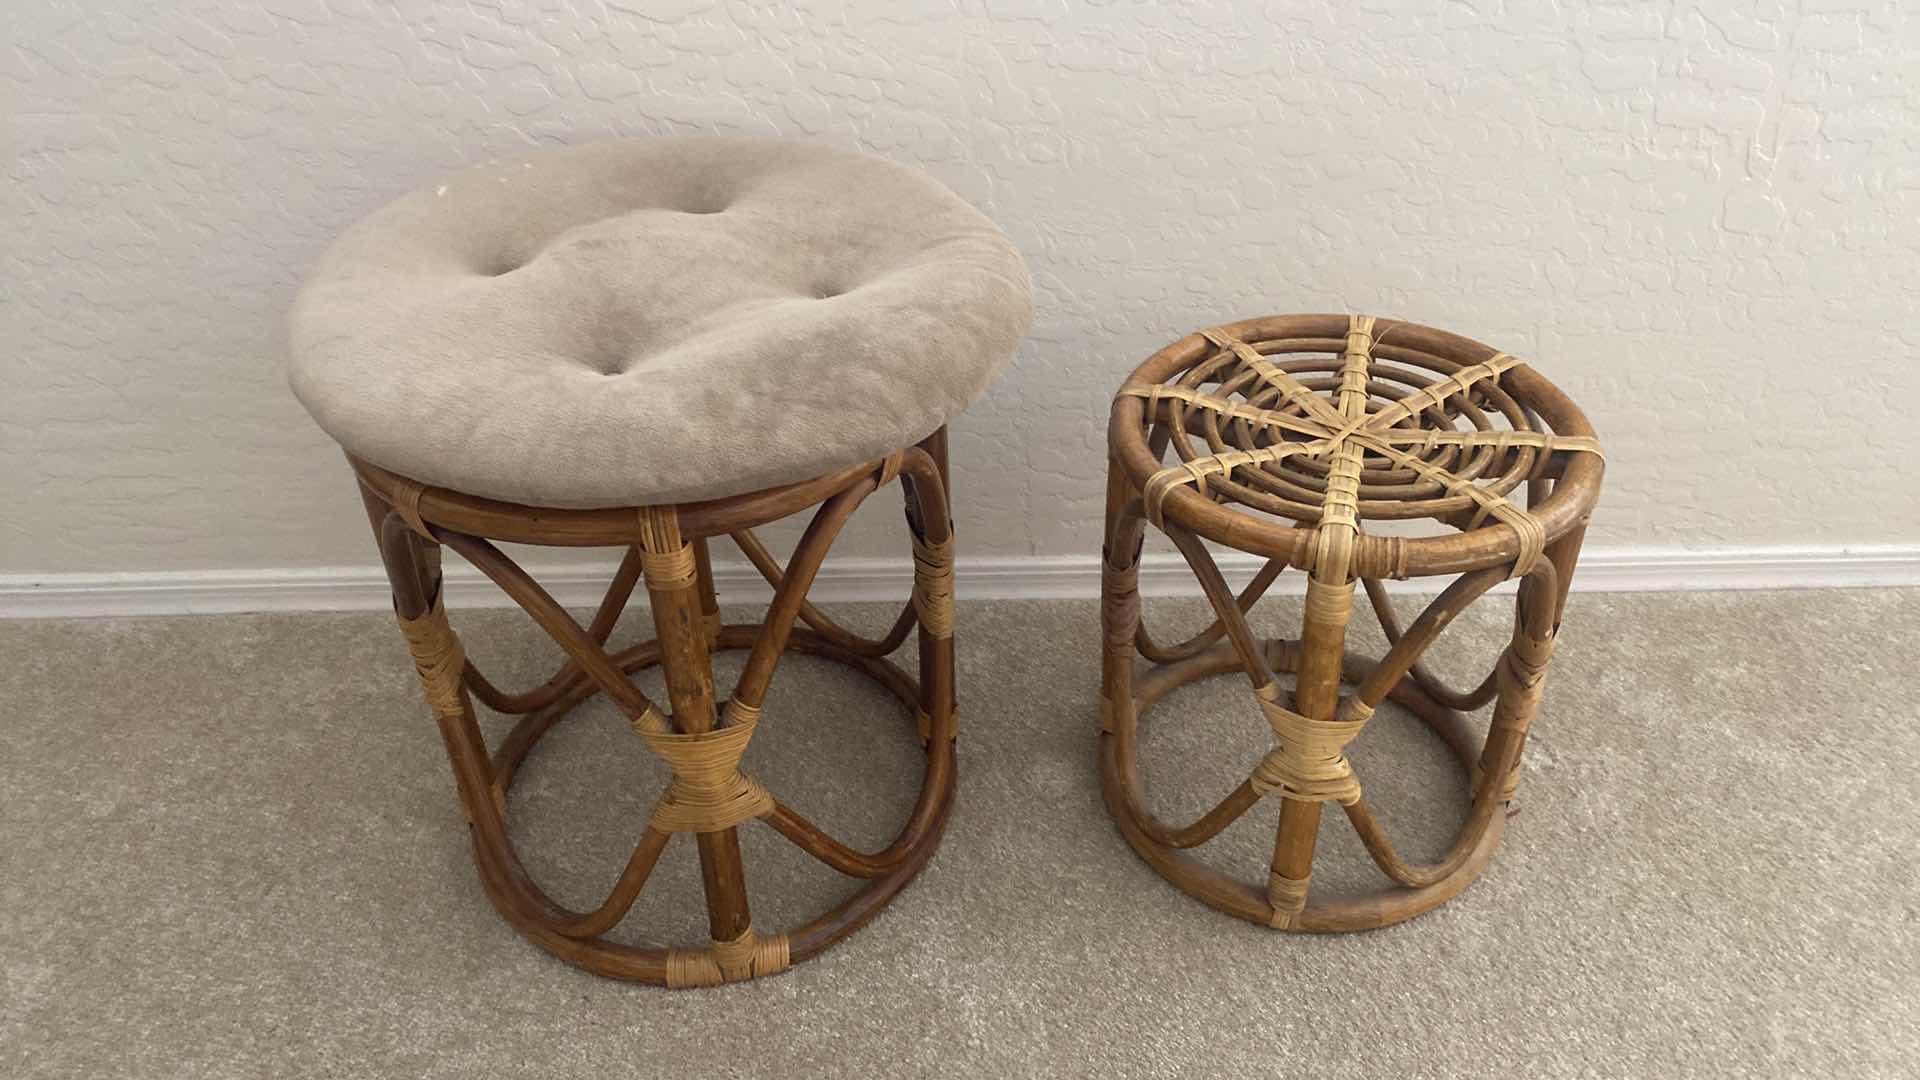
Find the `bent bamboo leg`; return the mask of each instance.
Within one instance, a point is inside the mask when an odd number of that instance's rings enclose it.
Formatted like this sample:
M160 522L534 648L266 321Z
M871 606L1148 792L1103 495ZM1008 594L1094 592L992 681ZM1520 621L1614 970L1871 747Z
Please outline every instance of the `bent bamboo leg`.
M712 672L698 570L698 557L693 547L681 538L676 511L669 507L643 509L643 566L676 730L689 735L712 731L717 721ZM749 932L751 921L737 831L733 827L697 835L711 935L716 942L731 942Z

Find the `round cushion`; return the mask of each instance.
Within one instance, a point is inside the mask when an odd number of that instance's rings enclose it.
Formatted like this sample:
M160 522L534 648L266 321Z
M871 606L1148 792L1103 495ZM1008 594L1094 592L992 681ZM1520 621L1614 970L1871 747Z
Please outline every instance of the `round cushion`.
M928 436L972 402L1005 365L1032 320L1028 277L1017 251L987 219L925 174L881 160L823 147L760 139L675 137L587 144L463 172L395 201L352 228L325 254L292 310L290 382L301 402L347 451L387 470L460 492L537 506L583 508L671 503L734 495L807 479L884 455Z

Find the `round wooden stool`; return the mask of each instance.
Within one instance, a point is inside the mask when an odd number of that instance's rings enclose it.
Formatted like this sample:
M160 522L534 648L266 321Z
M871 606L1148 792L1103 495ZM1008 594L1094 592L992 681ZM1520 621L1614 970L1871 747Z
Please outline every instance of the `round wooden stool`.
M692 138L592 144L465 172L385 207L336 242L304 288L293 315L291 383L304 404L349 454L391 583L398 620L450 757L481 881L497 910L520 932L565 960L604 975L677 987L706 986L774 973L819 952L864 924L911 880L935 850L954 794L953 558L945 427L1005 365L1031 317L1027 276L1018 254L988 221L923 174L855 154L764 140ZM766 692L785 651L825 656L880 684L916 719L926 751L922 788L895 839L880 851L856 851L815 826L741 769L757 724ZM594 694L606 694L672 774L606 900L588 912L564 909L529 878L504 823L515 773L551 727ZM916 568L912 596L883 638L867 639L836 625L805 598L835 536L865 498L899 480ZM443 547L467 559L511 597L568 656L545 684L510 692L487 679L450 626L439 588ZM737 828L758 820L860 886L830 911L780 934L754 926ZM697 842L712 943L686 948L635 947L610 940L675 834ZM626 552L595 614L583 626L495 544L623 547ZM708 552L713 537L730 537L776 592L763 623L722 625ZM785 567L755 538L754 527L815 507L811 521ZM610 652L610 633L643 580L656 639ZM717 695L709 655L724 648L748 651L743 674L725 697ZM491 750L477 727L474 700L521 721ZM669 701L655 703L628 676L659 665ZM917 678L887 658L917 632Z
M1284 930L1341 931L1382 927L1430 910L1462 890L1484 868L1501 836L1582 538L1604 471L1599 444L1581 410L1542 376L1512 356L1459 336L1414 324L1360 316L1294 315L1257 318L1199 332L1163 348L1132 373L1112 404L1103 599L1104 640L1099 764L1107 804L1125 838L1150 865L1189 894L1227 913ZM1140 715L1172 690L1200 678L1238 670L1246 676L1274 738L1245 781L1196 821L1176 828L1145 810L1136 756ZM1387 699L1412 711L1447 742L1472 775L1471 811L1445 856L1428 866L1403 860L1383 831L1343 750ZM1429 675L1419 658L1453 617L1508 577L1519 579L1515 631L1487 678L1471 691L1451 689ZM1167 646L1150 637L1139 616L1138 563L1147 524L1160 528L1186 558L1218 618L1189 641ZM1308 896L1323 803L1337 802L1391 886L1365 897L1317 900ZM1182 853L1211 839L1271 793L1282 800L1274 852L1263 887L1249 886ZM1244 616L1289 565L1308 573L1300 639L1257 639ZM1345 643L1355 582L1362 583L1391 647L1378 661L1349 655ZM1391 611L1382 579L1458 575L1404 631ZM1226 584L1203 538L1268 560L1238 597ZM1438 522L1442 535L1377 535L1361 530L1362 521ZM1463 713L1494 701L1488 734L1476 753ZM1289 692L1276 673L1294 675Z

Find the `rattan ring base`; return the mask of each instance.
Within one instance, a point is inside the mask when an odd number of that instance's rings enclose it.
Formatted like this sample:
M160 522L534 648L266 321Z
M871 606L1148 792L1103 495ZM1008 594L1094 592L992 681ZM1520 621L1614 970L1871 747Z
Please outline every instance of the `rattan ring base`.
M1215 869L1163 839L1171 833L1145 808L1143 787L1134 751L1138 738L1123 739L1104 731L1098 741L1098 765L1106 805L1124 838L1146 862L1189 895L1225 913L1263 925L1272 925L1273 910L1265 891ZM1445 877L1418 888L1392 890L1372 896L1309 904L1288 929L1310 932L1349 931L1386 926L1425 913L1463 890L1487 866L1504 830L1505 814L1495 815L1455 869ZM1233 648L1223 643L1187 659L1160 667L1135 685L1136 723L1145 723L1147 712L1170 692L1206 678L1243 672ZM1434 701L1409 678L1391 690L1387 698L1408 710L1447 746L1471 776L1479 753L1463 715ZM1267 638L1259 643L1273 671L1291 674L1299 664L1298 642ZM1349 654L1343 665L1351 684L1378 661ZM1464 795L1470 803L1474 792L1470 784Z
M351 457L393 590L396 614L449 757L482 885L498 912L523 935L567 962L609 977L677 988L711 986L775 974L822 951L864 925L914 878L936 849L952 806L955 785L951 528L944 430L885 459L803 484L700 504L581 512L512 506L426 486ZM778 663L789 652L833 660L876 682L900 702L926 750L921 790L894 840L880 851L862 852L837 841L754 780L745 755ZM672 775L606 900L590 911L570 911L547 896L529 875L508 836L506 818L513 779L543 736L597 694L608 697L634 727L637 751L657 753ZM805 598L835 536L866 497L898 480L903 491L916 566L914 593L882 638L861 637L836 624ZM452 629L439 595L442 549L464 556L512 598L568 654L565 663L541 686L509 693L489 682ZM737 829L765 825L858 886L832 909L795 928L772 934L754 926ZM639 897L662 851L682 832L698 846L711 942L683 947L640 947L609 939ZM583 626L494 544L495 539L572 546L622 545L627 552L591 622ZM763 623L721 625L708 551L711 536L730 537L775 589ZM656 637L616 652L605 647L636 587L645 582ZM753 527L814 507L806 532L783 567L753 535ZM710 655L719 649L748 652L741 676L724 699L716 696ZM476 702L521 719L497 746L488 748L476 721ZM658 707L630 678L635 672L661 668L669 701ZM911 636L917 641L917 678L889 659ZM787 722L776 710L764 722Z

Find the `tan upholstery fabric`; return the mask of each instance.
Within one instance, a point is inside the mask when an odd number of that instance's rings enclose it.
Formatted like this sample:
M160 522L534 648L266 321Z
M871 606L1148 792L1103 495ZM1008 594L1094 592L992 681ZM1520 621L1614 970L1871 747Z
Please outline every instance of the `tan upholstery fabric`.
M967 406L1005 365L1032 318L1027 274L1018 253L989 221L921 172L841 150L766 140L701 137L601 142L467 171L395 201L348 231L319 262L292 311L290 382L325 431L357 456L421 481L487 497L554 507L622 506L721 497L804 479L879 456L926 436Z

